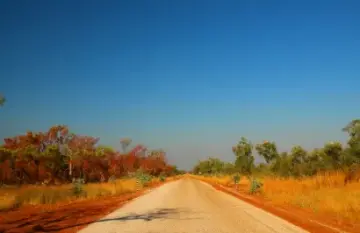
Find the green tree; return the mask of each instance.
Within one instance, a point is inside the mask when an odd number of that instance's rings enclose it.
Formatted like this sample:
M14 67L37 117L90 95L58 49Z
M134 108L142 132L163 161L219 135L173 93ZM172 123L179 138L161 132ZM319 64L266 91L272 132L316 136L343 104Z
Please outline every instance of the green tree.
M343 130L344 131L348 133L351 139L352 138L359 139L360 137L360 119L356 119L354 120L353 120L344 127Z
M224 170L224 162L217 158L213 158L211 157L206 160L200 161L199 161L197 165L193 168L194 173L209 174L215 174L222 173Z
M0 106L4 106L5 102L6 102L6 98L4 96L0 95Z
M252 151L253 147L252 143L245 138L246 137L241 137L241 139L237 145L235 146L233 146L233 152L234 152L236 156L250 156L252 155Z
M232 163L224 163L223 170L223 172L227 174L231 174L235 172L235 165Z
M262 144L257 144L255 147L255 148L259 155L261 155L265 160L267 164L268 164L279 156L275 142L264 141Z
M298 146L294 146L291 151L292 162L295 166L295 164L300 164L304 162L306 162L307 158L307 154L306 150L304 150L301 146L297 145Z
M342 159L343 149L342 144L339 142L328 142L330 143L326 143L323 149L323 151L327 157L331 158L332 167L333 169L337 169L341 167L342 163Z
M291 157L292 173L295 176L301 176L305 175L306 168L306 164L304 164L308 162L307 152L300 146L294 146L291 151L290 156Z
M292 159L288 154L287 152L282 152L281 154L274 159L271 165L271 170L276 174L283 177L287 177L291 176L292 172Z
M324 148L318 149L320 148L316 148L309 153L308 158L308 167L310 167L311 173L314 174L320 171L322 171L329 170L333 168L333 163L332 158L327 155L324 150Z
M236 158L235 163L235 167L242 173L247 174L251 174L254 167L254 158L252 154L252 151L253 147L252 143L245 138L246 137L241 137L241 139L237 145L232 148L234 155L235 153Z
M357 119L353 120L349 123L343 128L343 131L348 133L349 136L348 143L349 148L348 149L346 152L349 158L350 157L354 157L356 161L359 161L360 157L360 119Z

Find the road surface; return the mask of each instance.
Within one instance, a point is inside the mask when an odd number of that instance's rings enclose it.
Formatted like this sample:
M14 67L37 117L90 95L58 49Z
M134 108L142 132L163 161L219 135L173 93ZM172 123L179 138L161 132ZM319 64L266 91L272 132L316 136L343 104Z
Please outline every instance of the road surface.
M270 233L278 232L293 233L303 233L308 232L273 215L244 202L232 196L216 190L211 186L203 182L188 178L168 183L130 202L104 218L94 223L79 231L81 233L183 233Z

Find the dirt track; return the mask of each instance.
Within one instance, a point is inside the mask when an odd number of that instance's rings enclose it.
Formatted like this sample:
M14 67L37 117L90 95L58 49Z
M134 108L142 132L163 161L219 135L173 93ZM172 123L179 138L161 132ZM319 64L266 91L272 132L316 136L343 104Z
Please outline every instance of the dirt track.
M277 217L255 207L227 194L218 191L209 185L200 181L189 179L182 179L162 186L154 190L149 193L134 200L102 219L90 225L79 232L82 233L115 233L119 232L128 233L190 233L194 232L225 233L253 232L259 233L290 232L308 232Z

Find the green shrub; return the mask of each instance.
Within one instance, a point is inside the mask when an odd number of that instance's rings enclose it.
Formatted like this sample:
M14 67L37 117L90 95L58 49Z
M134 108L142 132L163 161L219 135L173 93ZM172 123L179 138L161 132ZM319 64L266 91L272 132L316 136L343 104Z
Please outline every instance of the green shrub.
M250 194L254 194L260 191L263 185L263 183L258 180L254 178L251 178L250 183L250 191L249 189Z
M79 197L85 195L86 195L86 194L83 188L84 180L84 179L79 178L75 179L74 177L72 184L73 184L72 189L73 194L77 197Z
M233 177L233 180L234 184L239 184L241 178L239 174L235 174Z
M161 175L159 178L161 182L165 182L166 178L164 175Z
M152 178L152 176L148 174L143 172L144 171L139 170L136 174L135 176L138 182L144 187L145 187L151 182Z

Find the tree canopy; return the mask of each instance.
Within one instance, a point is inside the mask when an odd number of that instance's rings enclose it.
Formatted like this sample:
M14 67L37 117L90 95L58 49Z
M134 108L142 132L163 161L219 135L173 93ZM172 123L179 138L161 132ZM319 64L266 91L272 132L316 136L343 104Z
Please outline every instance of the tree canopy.
M360 163L360 120L356 119L347 124L342 130L347 133L349 137L346 145L341 144L340 142L334 141L327 142L322 148L318 148L308 151L299 145L293 146L289 152L278 152L276 143L266 140L261 143L255 145L255 149L259 156L263 157L266 163L254 164L253 145L247 138L241 137L239 142L232 148L235 158L233 162L227 164L219 159L215 158L209 158L208 160L200 161L194 168L194 172L199 172L208 174L219 173L237 172L245 174L252 174L256 172L270 172L275 175L286 177L291 176L297 177L314 175L319 172L331 170L339 170L343 171L352 165Z

